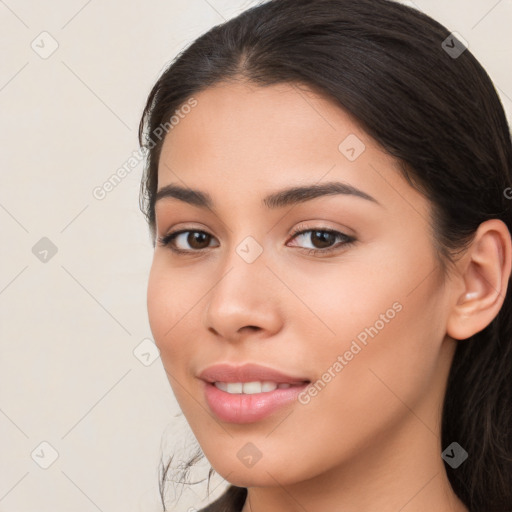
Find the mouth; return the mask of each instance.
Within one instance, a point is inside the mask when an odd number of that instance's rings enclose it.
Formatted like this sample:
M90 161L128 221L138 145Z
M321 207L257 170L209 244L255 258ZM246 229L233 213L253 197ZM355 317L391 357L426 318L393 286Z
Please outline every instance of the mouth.
M249 395L263 393L268 393L276 390L277 389L288 389L292 387L298 387L309 383L311 381L304 381L294 384L287 382L259 381L253 381L251 382L213 382L213 384L216 388L221 390L230 394L247 394Z
M225 363L208 367L198 375L203 382L203 388L205 400L210 410L219 420L230 423L252 423L263 420L285 406L289 406L297 400L297 396L311 383L311 379L289 375L268 367L250 363L240 366L235 366Z
M247 387L247 393L251 393L250 389L258 389L254 383L260 384L266 387L270 391L272 390L270 386L274 384L278 387L287 384L291 386L300 385L311 380L304 376L299 377L287 374L273 368L253 363L248 363L238 366L227 363L222 363L207 367L197 376L202 380L212 383L222 383L238 385L252 384ZM262 391L252 391L256 393Z

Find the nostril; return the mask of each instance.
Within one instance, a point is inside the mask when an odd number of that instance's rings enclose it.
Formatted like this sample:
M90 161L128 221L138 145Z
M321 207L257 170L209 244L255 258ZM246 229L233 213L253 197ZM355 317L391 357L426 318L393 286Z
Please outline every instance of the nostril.
M256 331L260 329L259 327L250 325L249 326L245 326L245 327L241 329L249 329L254 330Z

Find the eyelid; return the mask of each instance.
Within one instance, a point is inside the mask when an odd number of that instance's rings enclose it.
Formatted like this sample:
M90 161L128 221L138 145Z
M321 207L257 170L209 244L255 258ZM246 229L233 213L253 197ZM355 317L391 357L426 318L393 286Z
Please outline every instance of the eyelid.
M331 232L339 234L344 235L348 238L356 238L355 234L350 234L353 230L346 228L338 228L326 225L321 221L316 221L315 225L314 221L303 221L296 226L291 232L290 237L292 238L304 232L315 231L322 231ZM312 225L307 225L306 222L313 223Z
M343 241L329 247L317 249L315 247L314 249L297 246L301 251L310 254L315 254L326 255L332 252L340 252L345 247L352 245L358 241L356 237L334 228L328 226L324 226L320 223L312 226L307 226L302 223L295 228L291 234L290 240L293 240L306 233L319 232L323 232L332 234L337 238L341 238Z

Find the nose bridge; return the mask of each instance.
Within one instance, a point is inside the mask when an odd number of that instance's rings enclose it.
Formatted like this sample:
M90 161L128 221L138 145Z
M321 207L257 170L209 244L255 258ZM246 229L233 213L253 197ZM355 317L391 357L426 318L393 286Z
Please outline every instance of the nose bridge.
M228 337L236 334L239 329L248 326L270 329L275 328L278 322L278 312L277 297L274 289L269 280L273 279L273 274L266 268L267 258L263 246L254 236L244 236L240 242L234 244L222 265L222 271L209 296L206 312L206 321L207 327L212 327L223 336Z
M265 291L268 270L265 265L266 261L264 254L263 245L258 242L254 237L249 235L242 239L242 241L233 245L225 259L223 266L222 278L213 289L213 295L220 296L225 301L234 301L239 302L241 307L249 306L250 305L255 306L264 299L267 294Z

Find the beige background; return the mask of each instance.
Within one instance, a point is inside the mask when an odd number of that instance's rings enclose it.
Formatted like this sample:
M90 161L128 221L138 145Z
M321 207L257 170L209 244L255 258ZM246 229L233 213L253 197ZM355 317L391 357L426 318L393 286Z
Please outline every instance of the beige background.
M82 0L33 1L0 0L1 53L0 80L0 173L0 324L1 334L0 381L0 512L32 512L159 511L158 468L161 455L177 451L178 457L194 447L194 441L174 399L151 338L146 309L146 287L152 252L148 231L137 205L142 166L128 162L137 150L138 123L147 94L162 69L191 39L256 2L236 0L158 0L153 2ZM511 0L416 0L414 5L464 37L499 89L509 120L512 116ZM191 511L204 505L205 487L198 485L186 489L174 510ZM119 168L128 163L128 175L101 199L93 194ZM214 482L216 496L226 483L219 477ZM203 462L201 474L206 476L208 465Z

